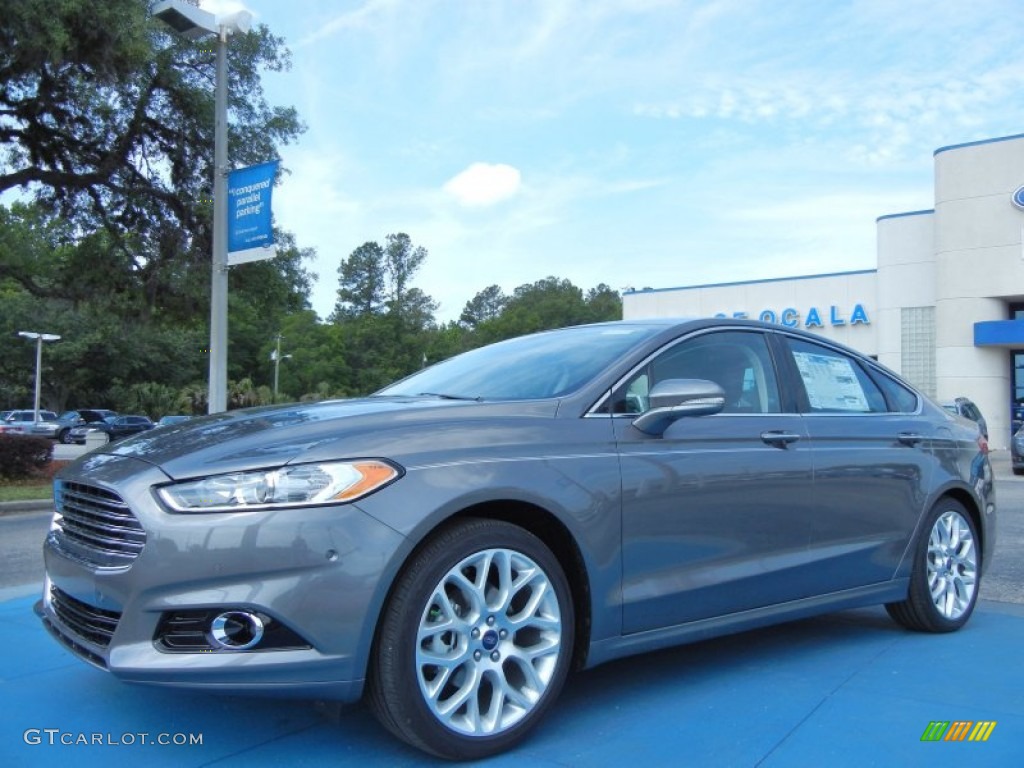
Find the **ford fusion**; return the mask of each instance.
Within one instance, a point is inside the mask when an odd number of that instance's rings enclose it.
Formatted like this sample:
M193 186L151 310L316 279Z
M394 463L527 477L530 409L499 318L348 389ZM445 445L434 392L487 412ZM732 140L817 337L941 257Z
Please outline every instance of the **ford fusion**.
M477 349L428 368L366 398L233 411L160 428L87 453L55 479L53 523L45 543L46 583L37 611L52 635L80 658L126 681L231 692L259 692L366 702L386 728L413 746L450 759L473 759L499 752L519 742L553 704L569 672L635 653L828 611L880 603L907 629L940 633L958 629L969 620L994 546L996 510L986 444L975 424L948 413L874 361L809 333L747 320L612 322L536 334Z

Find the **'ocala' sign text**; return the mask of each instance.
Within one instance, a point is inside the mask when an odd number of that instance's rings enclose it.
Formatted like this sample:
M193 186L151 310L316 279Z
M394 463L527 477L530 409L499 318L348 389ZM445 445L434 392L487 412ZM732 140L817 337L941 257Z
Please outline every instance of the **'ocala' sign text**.
M771 309L766 309L757 314L755 318L765 322L780 324L787 327L821 328L825 327L827 317L827 324L831 326L839 326L864 324L869 325L870 319L862 304L856 303L847 319L840 307L831 305L826 312L816 307L811 307L804 316L795 308L786 308L778 312ZM721 319L730 317L744 319L752 318L752 314L745 312L734 312L730 315L725 313L719 313L714 316Z

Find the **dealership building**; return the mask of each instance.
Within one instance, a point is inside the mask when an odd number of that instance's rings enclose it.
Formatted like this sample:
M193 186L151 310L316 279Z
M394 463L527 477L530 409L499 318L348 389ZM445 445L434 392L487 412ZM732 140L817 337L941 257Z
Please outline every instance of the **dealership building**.
M1014 403L1024 403L1024 134L940 148L934 152L934 208L879 216L877 220L877 265L876 269L709 285L627 291L623 297L624 317L746 317L809 330L873 356L940 402L964 395L975 401L987 418L992 448L1008 447Z

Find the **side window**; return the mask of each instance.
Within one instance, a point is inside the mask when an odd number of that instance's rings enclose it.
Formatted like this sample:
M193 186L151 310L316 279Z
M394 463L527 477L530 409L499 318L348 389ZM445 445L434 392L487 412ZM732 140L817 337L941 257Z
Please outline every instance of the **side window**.
M886 413L889 409L881 390L867 375L856 360L829 348L801 340L789 338L787 342L806 392L809 413Z
M764 336L758 332L724 331L700 335L676 344L661 352L630 378L613 396L613 413L641 414L649 408L648 396L651 388L665 379L704 379L718 384L726 393L726 404L722 413L777 413L780 409L779 391L772 359Z
M904 413L915 413L918 407L918 397L914 392L888 376L874 370L873 378L883 391L891 412Z

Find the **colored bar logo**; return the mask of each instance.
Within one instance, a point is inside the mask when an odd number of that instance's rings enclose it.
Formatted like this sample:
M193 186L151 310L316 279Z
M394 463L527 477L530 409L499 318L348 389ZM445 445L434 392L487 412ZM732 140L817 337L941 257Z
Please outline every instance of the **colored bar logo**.
M939 741L974 741L978 742L987 741L997 725L997 721L931 721L920 740L934 742Z

